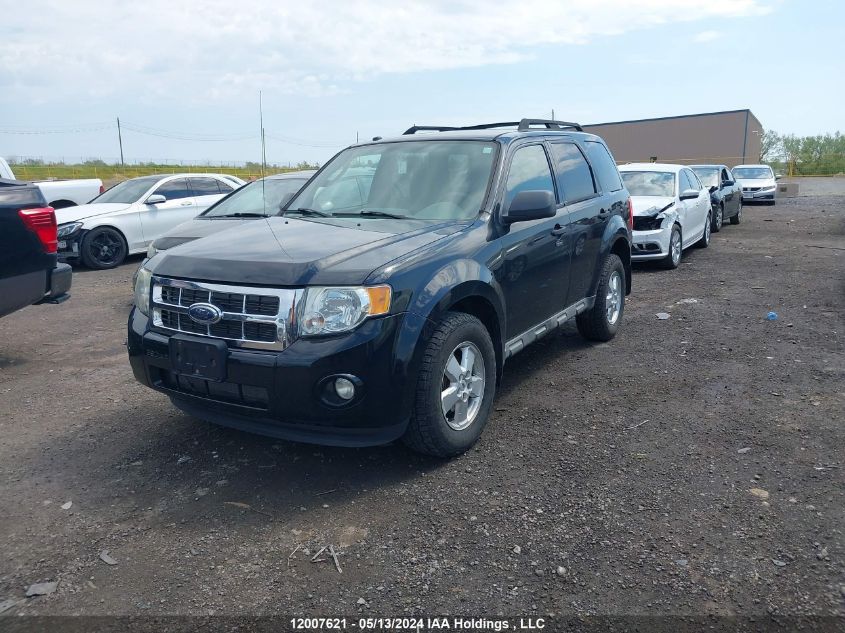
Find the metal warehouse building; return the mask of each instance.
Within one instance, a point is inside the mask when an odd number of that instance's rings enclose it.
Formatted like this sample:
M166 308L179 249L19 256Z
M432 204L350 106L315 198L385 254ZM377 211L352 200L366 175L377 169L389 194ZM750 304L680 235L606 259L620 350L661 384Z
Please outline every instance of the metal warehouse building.
M759 159L763 128L759 120L748 109L605 123L584 126L585 131L601 135L609 145L618 163L639 162L661 162L686 164L707 163L725 164L729 166L745 163L756 163Z

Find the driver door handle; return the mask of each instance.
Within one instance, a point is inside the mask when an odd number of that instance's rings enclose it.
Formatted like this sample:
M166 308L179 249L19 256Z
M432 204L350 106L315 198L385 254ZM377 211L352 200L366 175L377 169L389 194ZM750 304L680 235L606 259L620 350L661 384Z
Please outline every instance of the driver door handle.
M186 201L180 203L180 206L190 206L194 203Z

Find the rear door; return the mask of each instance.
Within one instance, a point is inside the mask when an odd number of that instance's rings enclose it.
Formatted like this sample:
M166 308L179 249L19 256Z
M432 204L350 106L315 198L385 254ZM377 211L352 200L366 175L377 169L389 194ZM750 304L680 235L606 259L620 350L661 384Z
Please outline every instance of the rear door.
M166 181L153 190L150 195L161 195L167 198L165 202L153 205L141 203L140 214L144 240L147 245L174 227L198 215L196 204L186 178L181 177Z
M725 217L734 216L738 210L741 203L741 187L736 183L732 174L726 167L721 170L723 183L732 183L728 185L723 185L723 189L725 202Z
M196 206L196 215L202 212L233 190L232 186L224 181L209 177L196 177L190 176L188 181Z
M569 281L569 237L567 233L568 213L560 203L555 217L511 224L506 234L500 238L503 260L495 273L505 298L507 321L507 338L513 338L565 308ZM543 190L555 193L556 189L545 146L541 141L520 146L511 154L501 208L507 209L514 197L521 191Z

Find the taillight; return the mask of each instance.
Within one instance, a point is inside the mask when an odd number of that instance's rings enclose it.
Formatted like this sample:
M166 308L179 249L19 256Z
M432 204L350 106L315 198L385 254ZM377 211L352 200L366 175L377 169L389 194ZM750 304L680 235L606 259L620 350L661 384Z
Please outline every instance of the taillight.
M52 207L24 209L18 211L19 215L28 229L34 232L38 237L41 242L46 253L56 253L58 245L57 236L57 223L55 213Z
M627 201L628 215L627 221L628 223L629 231L633 232L633 208L632 199L629 197Z

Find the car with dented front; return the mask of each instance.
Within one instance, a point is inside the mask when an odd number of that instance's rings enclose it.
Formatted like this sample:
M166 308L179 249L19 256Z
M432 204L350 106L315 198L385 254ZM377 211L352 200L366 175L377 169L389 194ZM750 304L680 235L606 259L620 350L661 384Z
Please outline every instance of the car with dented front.
M486 424L506 359L573 318L587 339L609 341L620 327L626 295L630 292L630 202L611 155L601 139L567 122L526 120L461 128L413 126L403 136L348 147L329 161L279 214L159 252L139 271L128 329L128 353L137 380L169 397L176 406L198 419L276 437L326 444L357 446L385 443L400 438L416 450L439 456L452 456L472 447Z
M632 163L620 166L620 172L631 197L633 208L633 242L632 259L636 261L658 260L665 268L674 269L680 264L683 251L694 244L706 248L710 243L712 222L710 194L690 168L676 164L648 163Z

